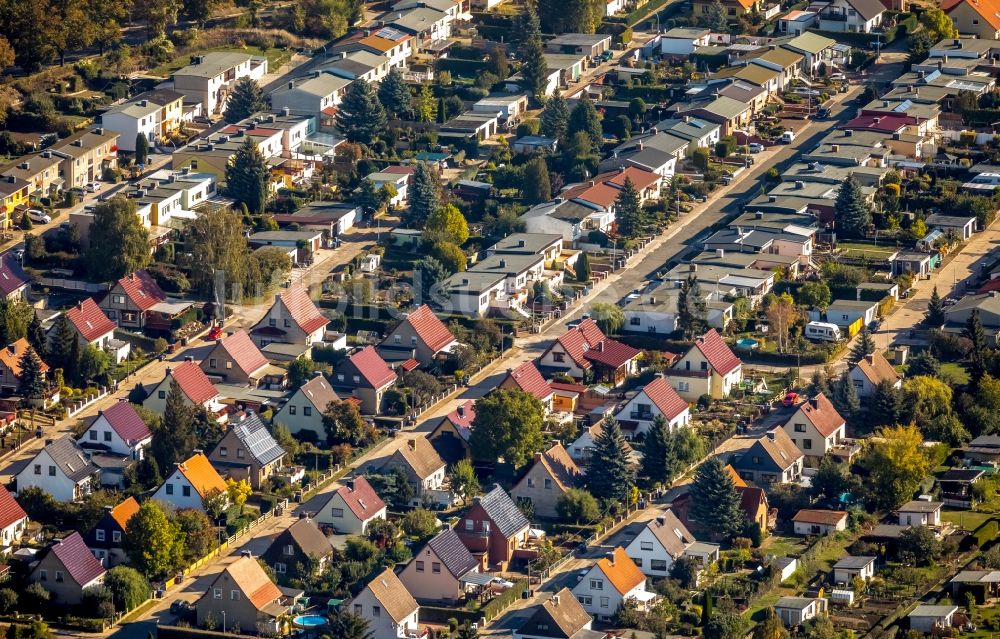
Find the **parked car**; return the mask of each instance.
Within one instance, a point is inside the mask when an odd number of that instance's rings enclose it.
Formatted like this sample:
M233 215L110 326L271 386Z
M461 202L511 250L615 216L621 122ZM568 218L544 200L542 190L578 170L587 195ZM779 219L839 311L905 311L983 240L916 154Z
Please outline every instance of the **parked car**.
M101 190L101 182L93 181L86 184L85 188L88 192L95 193Z
M52 221L51 217L43 211L36 209L28 209L27 214L28 218L33 222L46 224Z
M759 153L765 150L764 144L754 142L748 145L748 149L750 153Z
M781 142L784 144L789 144L793 142L795 138L795 134L792 130L787 130L781 134Z

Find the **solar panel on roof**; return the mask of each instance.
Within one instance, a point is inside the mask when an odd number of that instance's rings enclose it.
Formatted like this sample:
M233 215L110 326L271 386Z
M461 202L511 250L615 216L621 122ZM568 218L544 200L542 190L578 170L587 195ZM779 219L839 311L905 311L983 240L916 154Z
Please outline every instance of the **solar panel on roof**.
M378 31L376 35L383 38L391 40L396 40L400 38L404 35L400 30L387 26Z
M902 102L893 109L893 111L898 112L904 112L913 106L913 102L908 99Z

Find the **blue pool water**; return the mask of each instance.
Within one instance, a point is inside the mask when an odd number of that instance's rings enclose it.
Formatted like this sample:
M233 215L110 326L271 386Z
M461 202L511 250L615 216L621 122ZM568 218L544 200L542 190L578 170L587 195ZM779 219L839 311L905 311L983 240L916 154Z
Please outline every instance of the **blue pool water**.
M303 627L314 627L323 625L327 623L326 617L315 614L307 614L305 615L300 615L293 618L293 623L298 626Z

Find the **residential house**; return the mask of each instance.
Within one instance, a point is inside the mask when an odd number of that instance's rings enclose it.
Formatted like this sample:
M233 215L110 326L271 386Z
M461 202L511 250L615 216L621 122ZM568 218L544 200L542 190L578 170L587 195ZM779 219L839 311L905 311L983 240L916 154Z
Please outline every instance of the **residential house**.
M538 517L554 519L558 517L557 506L561 497L569 490L577 486L583 473L561 443L556 440L545 452L536 452L532 461L522 475L510 490L510 495L518 502L524 501L531 504L534 512Z
M948 15L958 32L963 35L972 36L985 40L1000 40L1000 5L994 0L947 0L941 3L941 9Z
M229 429L210 454L209 459L214 467L223 469L228 477L238 481L246 479L256 491L267 488L266 481L280 469L286 456L286 451L277 443L260 417L255 412L248 412L239 423L228 422Z
M139 504L134 497L130 496L115 506L106 508L101 518L85 535L85 543L92 553L106 569L128 562L128 556L124 549L129 520L139 511Z
M314 343L322 341L329 320L323 316L310 297L307 289L300 285L292 285L276 296L274 302L265 316L251 329L250 333L256 343L261 347L273 342L308 346Z
M826 599L818 598L784 596L779 599L774 608L775 612L784 625L788 627L794 627L801 626L808 621L825 613L827 606Z
M679 111L679 115L690 116L719 125L723 136L731 135L738 131L746 128L754 114L752 104L732 97L720 95L713 100L707 102L694 104L690 108ZM779 87L784 76L779 70ZM779 51L773 51L769 53L777 55ZM798 55L783 51L790 56Z
M306 115L318 118L328 110L331 114L335 112L352 81L334 74L317 71L309 75L289 81L285 86L277 89L270 95L272 108L277 110L288 109L291 114Z
M588 613L606 619L612 617L625 600L633 600L640 611L645 610L657 598L656 594L646 590L646 577L622 547L617 547L608 556L600 559L587 571L572 590L574 595Z
M834 55L835 40L810 32L804 32L782 44L782 47L804 55L804 69L810 76L818 74L821 63L829 68Z
M863 581L867 581L873 577L875 572L875 566L877 558L872 556L846 556L837 561L833 566L834 583L849 585L853 584L855 579L859 578Z
M237 81L245 76L259 81L267 74L267 58L236 52L210 52L193 58L193 63L173 73L174 90L183 94L187 100L193 103L200 103L204 114L214 116L222 113Z
M48 440L45 445L23 468L16 476L18 492L31 487L37 487L52 496L56 501L63 502L78 501L95 489L99 478L99 469L92 461L89 454L75 442L71 436L56 440Z
M547 415L553 411L554 392L551 386L543 377L533 361L528 360L514 369L508 369L507 374L497 386L498 389L509 390L519 390L533 396L541 402L545 414Z
M296 520L293 524L278 534L260 557L275 573L278 579L305 579L322 571L331 561L334 551L332 544L312 519L305 517Z
M83 448L126 456L134 460L141 460L144 456L144 449L152 442L152 433L132 404L122 397L118 402L106 409L100 411L76 441Z
M878 316L878 302L870 301L835 300L826 308L826 318L828 322L834 323L843 328L849 327L860 319L863 326L869 326Z
M595 448L595 441L603 431L604 421L602 420L584 429L577 439L571 443L568 449L570 456L582 470L585 470ZM630 444L626 440L626 446L628 447L629 459L634 463L638 463L638 455L632 448Z
M450 505L453 499L451 491L446 485L446 463L437 453L430 441L424 437L412 436L388 458L382 467L382 472L388 472L398 468L403 471L414 493L410 505L417 506L424 504L437 504Z
M323 374L319 371L298 389L291 396L274 415L273 422L282 424L289 428L290 433L294 435L304 432L310 433L319 441L323 441L327 435L322 419L328 405L341 400Z
M501 308L510 308L506 292L507 288L506 284L507 278L504 274L496 272L473 272L468 271L454 274L439 284L439 291L449 299L443 306L449 310L464 314L471 317L484 317L492 307Z
M106 570L89 550L79 532L74 531L64 538L56 540L44 553L41 558L30 570L29 581L39 584L52 595L52 603L58 606L71 606L81 604L84 590L102 585Z
M14 177L31 183L28 195L47 196L56 196L62 189L63 182L59 171L62 159L47 149L38 153L23 156L12 163L0 168L0 178ZM17 201L24 201L24 196L16 195ZM13 200L6 203L12 207L17 204ZM3 191L15 191L10 186ZM10 212L5 205L4 212ZM11 183L7 183L17 185L18 181Z
M21 338L0 349L0 392L6 395L17 394L20 385L21 368L21 360L31 348L26 338ZM41 362L41 372L44 374L48 372L49 366L36 355Z
M989 290L984 293L966 295L953 305L945 308L946 327L954 331L966 326L973 312L977 312L984 327L988 333L997 331L1000 327L1000 295L997 290Z
M364 535L368 525L374 520L386 518L386 505L363 476L359 476L345 480L344 484L329 494L323 505L318 507L314 518L317 523L332 526L339 534Z
M515 556L516 551L526 545L529 536L530 524L513 500L500 486L496 485L489 493L475 497L473 505L462 517L455 529L463 543L475 556L484 558L487 566L495 566L506 567Z
M691 422L690 410L687 402L679 396L662 375L655 378L624 403L614 417L628 436L634 437L648 432L658 417L662 417L667 423L671 432L687 427Z
M779 72L779 90L784 90L790 86L793 80L797 80L802 73L805 57L801 54L772 44L772 48L750 60L750 64L761 66Z
M220 394L201 368L194 362L189 360L181 363L175 367L167 367L163 381L153 386L147 397L143 402L143 407L159 415L164 413L166 406L166 401L171 389L172 383L176 382L184 399L185 405L196 408L204 408L211 414L219 413L220 407L218 401Z
M749 482L755 482L759 487L767 488L774 484L783 484L795 482L801 477L804 456L784 430L779 427L766 432L763 436L759 437L748 450L740 455L732 465L742 478Z
M136 149L136 141L140 135L145 138L150 147L155 147L168 140L180 130L183 118L183 94L169 89L155 89L140 94L120 105L113 107L101 115L101 124L109 130L117 132L121 136L118 143L119 150L134 153Z
M0 254L0 296L9 301L23 300L31 281L12 251Z
M210 619L226 631L241 634L277 635L281 619L292 611L295 598L287 596L270 578L254 557L241 556L216 575L205 592L195 603L196 622L200 628Z
M409 176L406 174L385 171L368 174L365 178L373 183L376 189L380 189L389 186L396 193L389 200L388 204L391 209L399 208L407 204L409 199Z
M26 513L13 496L6 488L0 487L0 555L7 555L15 544L19 544L22 536L26 530L29 519Z
M959 609L957 605L937 605L919 604L907 616L911 632L934 636L941 632L952 632L953 620Z
M614 223L614 214L602 206L580 200L566 199L560 195L551 201L539 204L526 211L521 217L527 231L533 234L559 234L566 243L573 246L588 241L590 231L608 232Z
M741 502L740 507L748 521L757 524L763 535L767 535L772 526L773 520L767 496L763 489L747 485L740 480L745 485L737 487Z
M467 400L443 418L427 436L436 451L449 465L457 463L459 460L471 458L471 448L469 442L471 435L472 423L475 419L475 400Z
M726 0L722 5L726 13L728 21L736 21L739 17L747 15L756 11L762 12L764 8L764 4L763 0ZM702 15L709 14L714 10L713 3L706 0L695 0L693 4L693 15L696 19Z
M22 209L28 205L33 183L12 175L0 177L0 216L0 228L5 230L10 227L12 214L17 210Z
M467 587L466 578L470 575L479 575L479 562L465 546L454 530L447 528L428 541L399 574L400 579L408 592L418 601L438 602L453 605L465 598Z
M577 54L593 58L611 49L611 37L604 34L567 33L551 39L545 43L546 50L552 53Z
M817 460L821 458L834 447L843 442L846 436L846 422L823 392L797 405L794 412L784 423L782 427L792 441L805 455L813 460Z
M82 130L58 141L47 149L53 156L61 158L60 175L63 181L63 189L82 188L88 183L101 179L105 170L117 168L117 153L120 133L100 127Z
M368 621L368 628L372 639L406 639L411 636L421 636L418 620L419 605L390 566L373 578L357 596L342 605L348 610Z
M644 133L640 133L621 143L612 151L611 155L600 163L599 169L602 173L617 170L626 166L630 166L659 175L667 180L674 175L677 164L687 157L690 140L665 132L652 129Z
M246 331L241 329L217 340L215 344L199 365L206 375L217 377L229 384L238 384L256 387L264 377L269 367L269 362Z
M643 527L625 548L625 553L647 577L668 577L675 560L688 554L688 550L697 544L695 538L673 511L668 509L662 515L651 521L645 523ZM709 550L710 562L718 559L718 546L713 544L698 544Z
M514 639L604 639L607 635L603 632L591 630L593 619L574 596L569 588L565 587L537 606L534 611L513 633Z
M365 414L374 415L381 413L384 405L384 393L397 381L397 375L379 355L373 346L369 345L356 351L337 365L335 369L332 386L342 396L351 395L361 400L360 411Z
M152 315L154 307L166 301L166 297L153 277L143 270L139 270L118 280L108 293L101 301L99 305L108 317L124 328L143 330Z
M311 264L316 253L322 246L323 232L318 230L274 230L272 231L262 231L251 234L247 239L251 249L260 249L266 247L274 247L279 248L290 255L294 265Z
M780 17L778 21L778 32L797 36L808 32L807 30L817 24L818 20L818 12L814 11L796 9L790 11L786 14Z
M733 388L743 381L742 362L733 352L716 330L712 329L697 339L689 351L664 374L666 378L681 397L691 403L706 394L715 399L728 397Z
M405 350L422 365L429 365L443 354L447 354L458 341L444 323L435 315L428 305L423 304L414 311L405 315L403 319L387 336L379 346L379 350Z
M859 399L867 399L873 397L879 384L884 381L888 382L893 388L900 389L902 384L902 377L885 358L880 352L877 351L864 357L850 370L849 375Z
M152 498L178 508L191 508L205 512L205 500L220 495L225 499L226 493L226 483L202 452L196 451L191 457L177 465L164 482L153 494Z
M708 46L711 41L711 30L706 28L690 27L676 27L664 32L660 40L660 47L662 56L677 56L686 59L698 48Z
M846 529L848 516L846 511L811 509L801 509L792 518L794 532L799 535L811 536L826 535Z
M390 26L386 26L376 30L368 30L360 31L338 42L332 49L336 54L342 51L365 51L369 53L385 57L388 61L388 70L394 68L403 70L407 67L409 58L414 54L414 39L412 35Z
M823 4L819 17L819 30L828 31L859 33L871 33L881 26L886 7L878 0L831 0Z
M117 327L115 323L108 318L92 298L87 298L66 311L66 318L77 337L82 352L87 346L93 346L101 351L108 348L113 338L114 331Z
M912 500L901 506L897 509L898 519L899 526L940 526L942 521L941 516L943 502L927 501L920 499L916 500Z
M576 327L570 328L545 350L539 359L540 365L544 368L564 372L578 381L589 377L596 382L619 386L627 377L638 373L638 359L641 351L605 336L592 318L586 318Z

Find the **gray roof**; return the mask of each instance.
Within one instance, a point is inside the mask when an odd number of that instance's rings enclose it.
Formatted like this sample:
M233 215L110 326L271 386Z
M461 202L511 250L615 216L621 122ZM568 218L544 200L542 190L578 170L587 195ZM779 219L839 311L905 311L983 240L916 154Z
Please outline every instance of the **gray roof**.
M480 505L486 512L499 532L508 539L531 524L506 491L502 489L499 485L495 485L492 491L477 498Z
M561 240L562 236L558 234L520 233L514 233L499 241L489 249L490 252L508 254L521 254L536 255L557 241Z
M314 521L308 518L297 519L287 530L287 532L306 556L313 556L320 558L329 556L333 551L333 546ZM274 543L281 543L277 538Z
M313 77L301 78L293 81L291 87L286 86L277 90L276 93L280 93L288 91L297 91L308 94L321 97L325 97L338 91L349 85L351 80L328 73L321 72Z
M245 419L232 427L235 436L244 444L251 456L261 465L266 465L284 456L285 452L273 438L260 418L256 413L250 413Z
M522 273L535 266L543 259L540 254L501 254L497 253L486 257L475 264L468 272L473 273L491 273L512 276Z
M458 272L441 282L439 286L441 290L451 293L478 293L486 289L493 287L505 279L505 275L501 273L465 271L467 272Z
M676 27L663 34L663 38L678 39L696 39L704 36L710 33L710 29L700 28L694 28Z
M597 212L596 210L572 200L567 201L557 202L553 201L537 205L523 214L522 213L521 219L540 217L549 217L572 223L579 223L586 219L591 215Z
M918 500L912 500L903 505L898 508L898 511L903 512L921 512L928 513L937 511L943 506L943 502L937 502Z
M98 467L94 464L85 450L77 444L71 436L48 443L43 449L51 457L53 461L72 482L78 482L98 471Z
M977 217L956 216L952 216L937 214L932 214L925 217L925 223L932 226L953 227L963 227L971 221L974 222Z
M869 20L885 12L887 8L878 0L847 0L847 3L855 9L865 20Z
M579 46L592 46L611 39L609 35L597 34L567 33L550 40L546 43L558 46L562 45Z
M834 568L851 569L859 569L867 566L875 561L877 557L867 556L849 556L842 558L835 563Z
M931 605L921 604L916 607L907 617L946 617L956 612L959 608L954 605Z
M251 243L256 242L279 241L310 241L321 235L322 231L299 231L277 230L275 231L263 231L252 234L248 239Z
M235 52L211 52L203 55L201 62L184 67L173 74L177 76L194 76L212 78L255 57L248 54Z
M394 25L406 30L418 33L431 28L431 25L441 20L446 17L446 13L430 7L417 7L401 13L398 17L392 19L390 24Z
M463 576L478 566L478 562L462 542L454 530L449 528L443 531L430 540L427 544L434 552L452 575L457 578Z
M784 596L786 597L781 597L775 605L776 608L787 608L799 610L803 609L813 604L816 600L808 597L804 597Z

